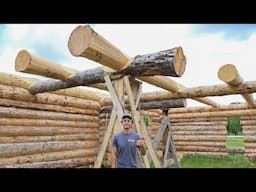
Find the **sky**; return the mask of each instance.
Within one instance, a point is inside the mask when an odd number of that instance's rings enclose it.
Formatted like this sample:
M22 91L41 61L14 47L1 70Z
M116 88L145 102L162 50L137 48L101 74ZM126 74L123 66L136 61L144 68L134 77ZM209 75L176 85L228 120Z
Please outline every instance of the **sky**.
M246 81L250 81L255 80L256 46L256 24L90 24L96 32L109 41L127 55L133 57L137 55L147 54L174 48L178 46L182 47L187 60L186 68L184 74L180 77L168 77L187 87L193 87L209 85L224 84L218 77L217 72L221 66L227 64L232 64L236 66L241 77ZM14 74L25 77L33 77L44 80L46 78L39 76L15 71L15 60L16 56L20 50L25 49L34 54L59 64L82 71L100 66L100 64L85 58L72 56L68 49L67 45L70 34L76 27L85 23L79 24L0 24L0 72L4 72ZM241 95L231 95L227 96L223 96L207 97L220 104L227 105L233 102L245 102ZM143 92L148 92L164 90L143 82ZM200 106L206 105L193 100L187 99L187 107ZM97 89L89 88L91 90L102 92ZM256 95L254 92L254 99Z

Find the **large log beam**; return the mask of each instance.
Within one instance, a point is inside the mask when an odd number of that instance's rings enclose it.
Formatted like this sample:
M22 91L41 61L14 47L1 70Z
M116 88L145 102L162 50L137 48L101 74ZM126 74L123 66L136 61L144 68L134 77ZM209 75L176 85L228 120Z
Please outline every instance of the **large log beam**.
M132 63L133 59L129 57L123 53L117 48L90 28L90 26L87 25L83 26L79 26L73 30L70 36L68 43L68 47L72 55L79 57L85 57L100 63L115 70L120 70L125 68ZM173 92L177 92L183 89L184 86L167 77L159 76L155 76L153 77L139 77L139 79L156 86L167 90ZM186 59L181 48L177 54L179 59L177 61L174 59L175 66L184 66L182 63L186 62ZM219 107L218 104L206 98L200 98L199 102L204 102L202 103L210 104L215 107ZM180 68L179 70L183 71L184 69Z
M11 74L0 72L0 84L19 87L26 89L30 89L30 88L33 84L41 82L40 80L33 78L22 77L12 74ZM54 91L52 92L51 93L59 95L64 95L69 96L86 99L98 101L99 101L103 98L100 95L92 91L75 87L72 88Z
M225 65L224 65L219 69L218 74L219 79L223 81L232 87L237 87L241 84L245 82L239 74L235 66L231 64L227 64ZM251 94L242 94L243 97L247 102L250 107L255 107L256 105L253 99L253 95Z
M179 52L182 52L181 48L173 48L173 49L145 55L139 55L135 57L131 64L124 69L119 71L113 72L109 72L110 79L112 80L123 77L123 76L128 75L135 77L138 76L150 76L157 75L172 76L176 76L174 77L180 76L184 73L185 69L185 62L181 62L177 61L175 64L174 60L178 60L179 55L184 55ZM96 68L77 73L77 74L70 78L64 81L50 80L36 83L30 88L30 92L33 94L52 91L78 86L105 82L104 77L105 73L103 67ZM178 63L182 66L175 66L176 63ZM185 60L182 57L181 60Z
M76 74L78 71L50 61L40 57L27 51L28 50L22 50L17 54L15 62L15 70L19 72L23 72L33 74L44 76L56 79L64 80L69 78ZM105 84L92 84L91 87L97 88L105 90L107 89Z

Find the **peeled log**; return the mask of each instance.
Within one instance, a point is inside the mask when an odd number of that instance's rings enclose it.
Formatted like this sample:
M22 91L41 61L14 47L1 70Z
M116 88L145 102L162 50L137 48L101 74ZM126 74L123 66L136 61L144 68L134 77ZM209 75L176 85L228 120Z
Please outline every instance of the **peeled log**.
M250 120L248 121L241 121L241 125L256 125L256 120Z
M218 74L219 79L225 82L232 87L237 87L241 84L245 82L243 80L240 76L235 66L231 64L228 64L224 65L219 69ZM253 95L251 94L242 94L242 95L247 102L249 106L254 107L256 106L254 101L253 99Z
M181 131L176 131L172 134L175 135L212 135L210 136L217 135L227 135L227 131L226 130L222 131L213 130L211 131L201 130L203 131L193 131L183 130L179 130Z
M75 127L94 128L98 128L99 126L98 122L87 122L69 121L50 120L42 119L27 119L5 118L0 118L0 125L4 125L21 126L41 126L64 127Z
M41 82L43 82L39 80L34 78L21 77L13 74L11 74L0 72L0 84L8 85L10 86L14 86L26 89L29 89L33 84ZM67 89L65 89L51 92L51 93L59 95L63 95L80 98L93 100L97 101L101 100L101 96L92 91L75 87Z
M88 135L88 139L92 139L97 138L97 135L95 134L98 134L97 128L84 128L64 127L42 127L22 126L8 126L4 125L6 126L0 126L0 133L1 137L4 136L46 136L59 135L78 134L86 134Z
M71 141L73 142L65 141L50 141L50 142L30 143L9 144L0 144L0 158L5 157L11 157L25 155L40 153L52 152L57 151L63 151L79 149L84 149L93 148L90 146L92 142L90 141Z
M203 117L201 118L192 118L194 119L188 118L174 119L170 119L171 125L172 123L187 122L198 122L202 121L207 122L224 121L227 122L227 118L225 117L213 117L209 118L205 117L205 118Z
M235 110L248 109L248 105L246 104L238 104L234 105L223 105L219 108L210 107L206 106L202 107L195 107L181 108L177 108L171 109L170 108L169 113L189 113L200 112L204 112L221 111L219 110L224 111Z
M96 158L94 157L85 157L81 158L78 158L62 160L54 161L40 162L23 164L13 165L1 166L4 168L71 168L83 166L87 166L91 164L95 161Z
M93 140L89 139L92 137L87 134L79 134L75 135L74 134L70 135L61 135L43 136L21 136L9 137L1 136L0 139L0 144L20 143L34 143L43 142L47 142L60 141L58 142L65 141L86 141L88 145L87 148L94 147L96 148L98 144L98 140Z
M44 153L29 155L15 157L9 158L0 158L0 167L4 165L10 165L21 164L37 162L50 161L62 160L67 159L85 157L92 157L96 155L96 149L82 149L80 150L64 151L58 152L54 152Z
M201 112L189 113L185 113L169 114L169 117L175 119L191 118L206 117L222 117L239 116L244 116L242 115L251 116L255 116L256 114L256 109L246 109L248 110L243 110L225 111L219 111L207 112L199 113Z
M83 115L77 114L72 114L56 112L43 111L28 109L21 109L9 107L1 107L0 105L0 117L8 118L12 117L13 118L25 118L29 117L31 119L42 119L55 120L74 121L80 121L95 122L99 121L98 117L94 116Z
M0 97L0 106L13 107L18 108L33 109L51 111L62 112L78 114L84 114L84 115L88 114L88 110L74 107L67 107L63 106L53 105L44 104L36 103L21 101L17 101L9 99L1 99ZM89 114L91 114L91 110L89 110ZM90 117L92 117L91 115Z
M176 146L176 150L179 151L186 151L201 152L199 151L204 152L226 152L226 148L211 147L207 146Z
M214 146L220 148L226 148L226 143L224 142L209 142L205 141L207 142L193 141L176 141L175 144L175 146L181 145L179 146L207 146L211 147Z
M75 107L85 109L97 110L99 111L100 110L100 106L98 102L90 100L86 100L78 98L64 96L62 95L57 95L48 93L44 93L35 95L30 94L26 89L11 86L1 85L0 83L0 97L3 98L17 100L34 102L57 105ZM93 115L94 114L96 112L92 111ZM96 114L97 116L97 111Z
M21 50L16 57L15 64L15 70L19 72L31 73L32 74L40 75L56 79L64 80L74 75L78 72L77 70L66 67L62 66L64 65L57 64L30 53L26 50ZM93 84L95 85L90 85L93 87L106 90L106 85L104 84Z
M170 127L171 131L186 131L184 130L189 131L214 131L218 132L216 131L221 131L226 130L226 126L191 126L193 125L189 126L176 126L171 125Z
M90 28L90 25L84 26L79 26L73 30L70 36L68 43L68 47L72 55L77 56L85 57L100 63L115 70L120 70L125 68L130 65L133 59L132 59L123 53L117 48ZM185 87L183 85L179 84L167 77L159 76L152 77L139 77L139 79L154 85L170 91L176 92L181 90ZM186 59L181 48L180 47L180 52L176 53L178 54L177 60L174 59L174 66L184 66L185 68ZM220 105L206 98L200 98L200 102L205 102L214 106L217 107ZM176 71L182 71L185 69L181 68Z
M204 136L198 136L192 135L194 136L187 136L175 135L173 136L174 142L179 141L220 141L225 142L227 137L225 136L206 136L208 135Z
M142 94L141 99L142 102L151 101L154 99L159 100L169 99L186 98L204 97L209 96L220 96L236 94L252 93L256 92L256 81L245 81L245 82L241 84L237 87L231 87L228 85L223 84L217 85L202 86L189 88L185 88L175 93L159 91L150 93L146 93Z
M204 125L205 126L211 126L209 125L215 126L222 125L226 126L228 124L227 121L222 121L208 122L199 121L195 122L177 122L173 123L172 121L171 126L184 126L184 127L188 125L190 126L191 125L200 126Z

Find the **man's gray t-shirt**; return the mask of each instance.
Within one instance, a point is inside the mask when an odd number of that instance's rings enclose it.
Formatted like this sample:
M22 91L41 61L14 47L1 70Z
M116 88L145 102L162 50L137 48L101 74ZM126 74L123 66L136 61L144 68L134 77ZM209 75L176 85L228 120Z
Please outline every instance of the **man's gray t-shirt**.
M112 146L117 148L117 168L136 168L137 166L137 150L136 143L140 138L140 137L137 133L133 132L126 134L122 132L115 135L112 142Z

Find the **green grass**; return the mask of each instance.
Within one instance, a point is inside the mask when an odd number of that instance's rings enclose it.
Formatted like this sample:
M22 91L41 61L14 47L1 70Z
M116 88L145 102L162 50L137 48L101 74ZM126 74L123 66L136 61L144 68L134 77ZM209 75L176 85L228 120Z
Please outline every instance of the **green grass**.
M243 137L228 137L227 140L227 147L230 148L243 148L244 146L244 141Z
M256 168L256 161L250 161L242 155L241 154L238 154L234 155L229 155L221 157L214 156L208 155L196 155L190 156L184 155L183 159L180 162L182 168Z

